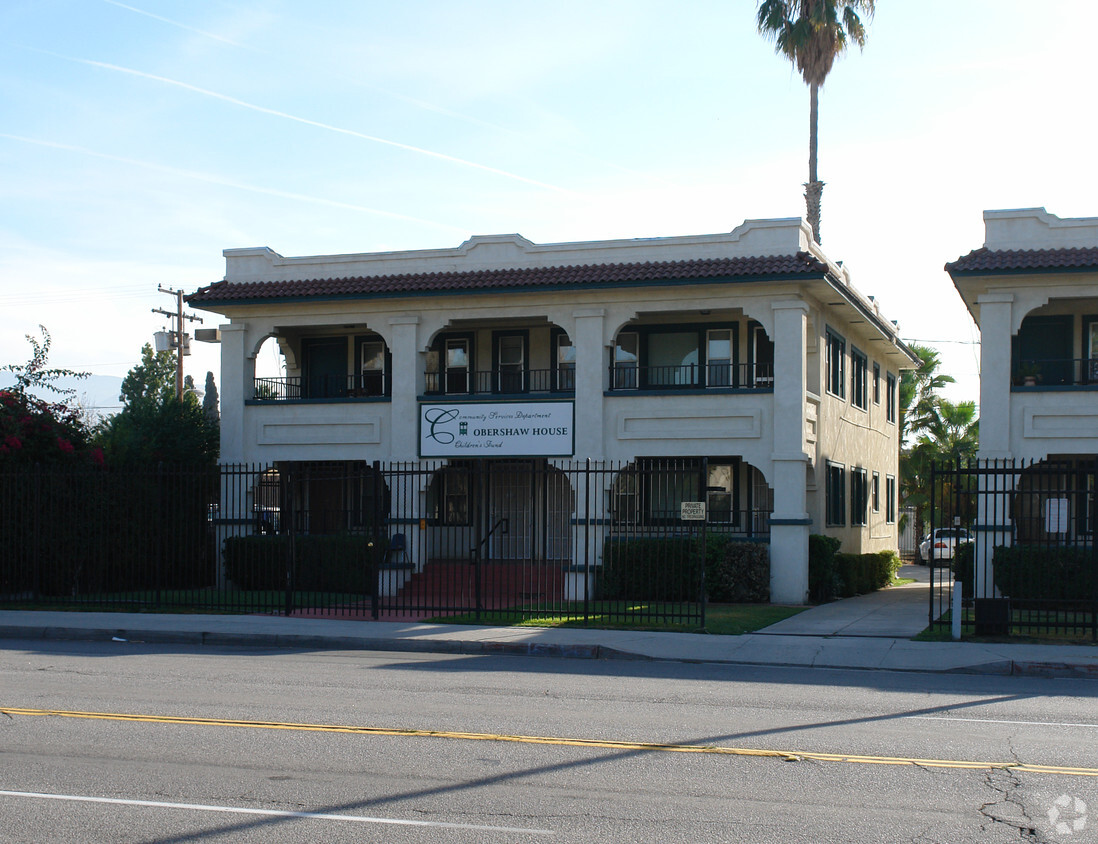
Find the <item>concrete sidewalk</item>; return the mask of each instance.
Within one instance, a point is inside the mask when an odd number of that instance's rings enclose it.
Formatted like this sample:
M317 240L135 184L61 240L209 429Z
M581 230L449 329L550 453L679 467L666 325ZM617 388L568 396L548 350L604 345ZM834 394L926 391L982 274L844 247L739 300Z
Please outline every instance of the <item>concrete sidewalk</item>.
M0 611L0 640L69 640L164 644L211 645L324 650L377 650L479 655L533 655L594 659L632 659L770 666L792 666L911 671L1098 678L1098 646L913 642L905 638L795 635L767 632L740 636L566 628L510 628L346 620L328 620L258 616Z

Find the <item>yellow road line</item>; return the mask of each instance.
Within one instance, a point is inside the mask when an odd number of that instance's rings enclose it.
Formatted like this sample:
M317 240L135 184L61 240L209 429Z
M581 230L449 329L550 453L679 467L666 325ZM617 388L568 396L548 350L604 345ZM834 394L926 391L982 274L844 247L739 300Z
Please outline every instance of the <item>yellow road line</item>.
M175 716L0 707L0 713L12 716L40 716L194 726L213 726L405 737L421 737L464 740L507 742L595 748L600 749L687 753L772 758L794 761L809 761L979 770L1000 769L1041 774L1098 777L1098 768L1081 768L1002 762L856 755L802 751L774 750L701 745L631 742L611 740L501 734L323 724L202 718Z

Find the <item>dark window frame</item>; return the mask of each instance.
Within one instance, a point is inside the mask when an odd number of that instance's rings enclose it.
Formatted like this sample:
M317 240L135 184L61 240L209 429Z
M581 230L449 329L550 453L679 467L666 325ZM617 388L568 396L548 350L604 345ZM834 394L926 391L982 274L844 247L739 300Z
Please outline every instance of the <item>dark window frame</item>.
M827 370L826 389L829 394L841 399L845 399L846 361L846 339L830 328L825 330L826 342L826 366Z
M868 356L852 345L850 353L851 365L851 403L853 407L866 411L868 410L867 379L868 371Z
M846 518L846 468L844 464L827 461L826 466L826 526L845 527L847 523Z
M853 467L850 472L851 482L850 520L851 526L864 527L868 525L868 486L866 469L861 467Z

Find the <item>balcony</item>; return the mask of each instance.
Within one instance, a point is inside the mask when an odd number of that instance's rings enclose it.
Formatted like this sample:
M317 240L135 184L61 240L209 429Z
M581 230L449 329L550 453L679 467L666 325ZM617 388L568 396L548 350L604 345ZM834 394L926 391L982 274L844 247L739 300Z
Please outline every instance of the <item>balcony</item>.
M463 368L449 368L445 372L431 371L425 373L425 395L486 395L543 393L558 394L573 394L575 387L575 371L571 368L514 370L508 369L498 369L474 371Z
M1039 388L1098 387L1098 358L1086 359L1023 359L1015 362L1011 375L1012 389Z
M620 362L610 367L609 377L610 391L645 390L650 391L701 390L716 390L720 389L770 392L774 388L773 363L737 364L712 362L706 365L690 364L643 367Z
M254 382L254 402L328 401L359 399L387 399L391 393L391 384L387 373L373 372L354 375L325 375L310 377L292 377L256 378Z

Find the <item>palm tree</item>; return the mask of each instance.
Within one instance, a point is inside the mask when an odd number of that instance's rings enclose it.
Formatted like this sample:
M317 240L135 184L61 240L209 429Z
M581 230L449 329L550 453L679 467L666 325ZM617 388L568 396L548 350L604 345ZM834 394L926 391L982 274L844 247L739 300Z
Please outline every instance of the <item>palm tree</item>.
M928 346L912 344L910 348L919 357L920 363L917 369L902 371L899 389L900 425L900 442L902 447L906 440L939 424L941 420L941 400L938 393L945 385L956 382L952 376L939 372L940 360L938 351Z
M866 34L861 15L871 18L875 10L875 0L761 0L757 13L758 31L775 42L776 52L783 54L793 63L810 89L810 126L809 181L804 185L808 220L816 242L820 243L820 209L823 185L817 173L818 123L818 93L838 56L843 55L850 40L864 48Z

